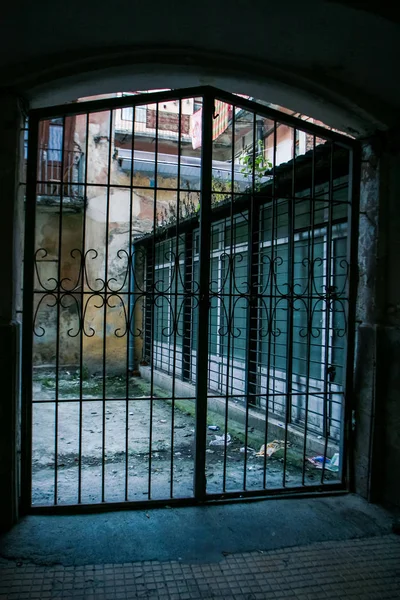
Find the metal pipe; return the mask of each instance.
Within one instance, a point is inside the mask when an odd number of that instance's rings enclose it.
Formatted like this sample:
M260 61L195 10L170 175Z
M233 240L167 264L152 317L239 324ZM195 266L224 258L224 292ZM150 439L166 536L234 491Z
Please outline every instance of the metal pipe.
M212 94L206 94L203 98L202 147L202 173L200 211L200 219L199 282L200 292L198 316L198 338L196 369L196 419L195 464L194 483L195 497L200 500L204 500L206 496L206 455L205 451L207 418L208 380L208 352L209 318L210 246L212 161L212 122L214 110L214 99Z

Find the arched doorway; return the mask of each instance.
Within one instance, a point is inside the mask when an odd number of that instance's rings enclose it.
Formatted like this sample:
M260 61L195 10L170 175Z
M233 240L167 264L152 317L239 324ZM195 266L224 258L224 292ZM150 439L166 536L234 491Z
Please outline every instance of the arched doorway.
M355 264L353 174L355 141L241 97L208 87L122 97L31 111L30 122L24 293L24 411L29 438L23 456L23 493L25 510L54 510L58 507L70 507L205 501L223 498L342 489L346 484L347 390L351 385L354 339L354 276L351 266Z

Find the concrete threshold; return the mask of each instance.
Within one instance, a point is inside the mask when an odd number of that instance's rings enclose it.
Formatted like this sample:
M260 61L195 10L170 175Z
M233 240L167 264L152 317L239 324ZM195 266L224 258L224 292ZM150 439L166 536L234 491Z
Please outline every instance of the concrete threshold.
M67 566L74 565L120 563L155 560L187 563L220 561L228 553L263 551L310 544L315 542L352 539L384 535L391 532L392 516L380 507L369 504L358 496L348 494L340 496L287 499L270 499L257 502L239 502L232 504L201 505L189 507L148 509L96 514L65 516L26 516L12 530L0 537L0 558L46 565L58 564Z

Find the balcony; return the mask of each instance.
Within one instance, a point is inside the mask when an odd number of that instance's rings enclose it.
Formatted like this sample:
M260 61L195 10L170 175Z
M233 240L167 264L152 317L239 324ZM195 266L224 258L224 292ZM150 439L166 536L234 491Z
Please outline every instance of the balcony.
M82 207L85 194L84 178L85 166L84 153L76 150L65 150L63 157L61 150L44 147L39 149L38 164L37 202L41 205L50 206L59 205L61 196L64 206L69 205L73 208L78 209Z

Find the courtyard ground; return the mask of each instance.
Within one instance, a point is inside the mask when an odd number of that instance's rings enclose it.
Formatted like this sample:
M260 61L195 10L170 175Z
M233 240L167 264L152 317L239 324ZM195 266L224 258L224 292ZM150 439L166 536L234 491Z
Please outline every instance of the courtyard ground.
M166 399L169 393L157 387L153 387L153 400L149 400L151 383L139 377L132 377L128 379L129 398L127 402L127 383L125 378L92 376L82 382L82 408L76 400L80 393L80 379L76 373L66 371L60 376L58 384L58 408L55 403L56 385L54 375L50 371L40 370L35 375L33 398L38 401L33 408L32 492L34 505L46 505L54 503L55 459L55 442L57 438L57 501L61 504L74 504L78 502L79 447L81 443L81 502L86 503L102 502L102 481L104 475L104 501L109 502L125 501L125 485L127 485L127 500L146 500L149 496L149 478L151 499L188 498L193 496L195 427L195 399L177 398L173 403ZM244 452L245 434L244 424L234 420L228 415L228 429L225 433L225 417L208 409L208 425L218 427L217 431L207 430L206 472L208 493L223 493L225 461L225 491L241 490L246 476L246 490L262 489L264 485L264 457L259 453L265 438L265 432L250 427L247 432L247 457ZM284 441L270 434L266 442L277 441L280 448L266 460L266 488L295 487L302 483L303 443L287 445L285 481L283 483ZM305 485L315 485L321 481L321 471L305 461ZM225 445L214 445L218 438L226 433L230 436L224 461ZM336 481L337 475L326 470L323 481ZM106 401L102 401L104 385L106 390ZM56 431L56 409L58 414Z

